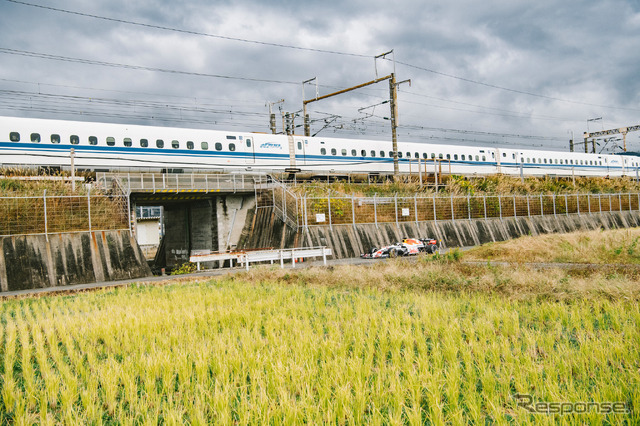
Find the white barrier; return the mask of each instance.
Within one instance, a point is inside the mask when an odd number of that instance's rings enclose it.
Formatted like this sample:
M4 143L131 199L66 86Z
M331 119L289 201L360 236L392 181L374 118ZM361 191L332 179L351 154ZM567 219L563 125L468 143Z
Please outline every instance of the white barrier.
M230 265L232 268L234 259L238 263L243 263L248 271L251 263L271 261L272 265L274 261L279 261L282 268L284 268L284 260L290 260L293 268L298 259L317 257L323 257L323 265L327 265L326 258L332 255L332 250L325 246L320 247L302 248L278 249L260 250L241 252L213 253L209 254L199 254L190 256L190 262L197 264L197 270L200 270L200 265L202 262L221 261L230 260Z

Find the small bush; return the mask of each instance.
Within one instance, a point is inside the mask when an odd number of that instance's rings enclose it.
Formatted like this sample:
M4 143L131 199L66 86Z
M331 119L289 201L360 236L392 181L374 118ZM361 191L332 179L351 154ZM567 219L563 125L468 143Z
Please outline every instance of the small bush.
M190 262L185 262L176 269L174 269L171 273L171 275L178 275L189 274L195 272L197 268L197 264Z

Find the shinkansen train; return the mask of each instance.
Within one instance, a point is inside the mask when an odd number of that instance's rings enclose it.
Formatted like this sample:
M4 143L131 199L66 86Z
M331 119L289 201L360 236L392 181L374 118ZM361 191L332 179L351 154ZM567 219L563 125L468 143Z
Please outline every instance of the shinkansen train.
M36 167L41 166L69 169L73 155L75 168L96 171L147 171L172 170L296 172L317 175L332 173L359 173L384 175L393 173L393 154L390 141L279 135L234 131L227 131L23 118L0 117L0 167ZM506 149L487 146L455 146L435 143L398 141L399 170L403 173L422 171L427 173L442 172L463 175L485 175L489 174L579 176L638 176L640 157L524 149Z

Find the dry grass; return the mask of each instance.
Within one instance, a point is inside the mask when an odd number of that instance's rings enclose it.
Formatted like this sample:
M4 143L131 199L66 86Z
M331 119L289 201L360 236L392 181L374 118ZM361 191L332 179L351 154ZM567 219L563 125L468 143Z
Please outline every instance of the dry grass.
M640 300L640 269L633 269L614 267L603 269L565 268L539 268L527 266L510 266L483 264L471 264L450 260L445 257L435 258L424 257L420 259L401 259L382 261L372 261L372 265L362 266L342 265L326 268L315 267L296 270L283 270L278 267L258 267L231 277L231 280L269 283L274 282L291 285L367 290L374 289L393 292L400 291L420 291L452 293L479 293L496 294L517 300L548 300L607 299Z
M518 263L539 262L570 263L615 264L640 264L640 228L631 228L607 231L584 231L565 234L550 234L533 237L529 236L503 242L491 243L472 249L465 253L465 260L493 260Z
M451 176L445 175L439 189L439 193L458 195L478 195L547 194L566 194L585 193L598 194L640 192L640 183L635 181L628 177L620 178L585 177L573 179L567 178L530 177L522 180L518 177L500 175L471 178L455 175ZM309 197L324 196L329 192L337 195L372 196L376 194L380 196L398 194L398 196L431 195L435 192L435 188L430 184L421 186L415 177L411 180L405 177L400 181L394 182L390 180L375 184L361 183L350 183L343 181L329 183L320 181L292 187L293 191L301 194L305 194Z

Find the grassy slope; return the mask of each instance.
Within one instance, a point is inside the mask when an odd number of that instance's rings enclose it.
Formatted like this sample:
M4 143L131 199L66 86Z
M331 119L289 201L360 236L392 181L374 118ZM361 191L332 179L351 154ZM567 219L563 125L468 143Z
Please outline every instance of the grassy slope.
M468 260L495 260L520 263L525 262L556 262L606 264L640 264L640 229L635 228L606 231L593 231L577 232L566 234L550 234L533 237L529 236L503 242L486 244L472 249L464 253L464 258Z

